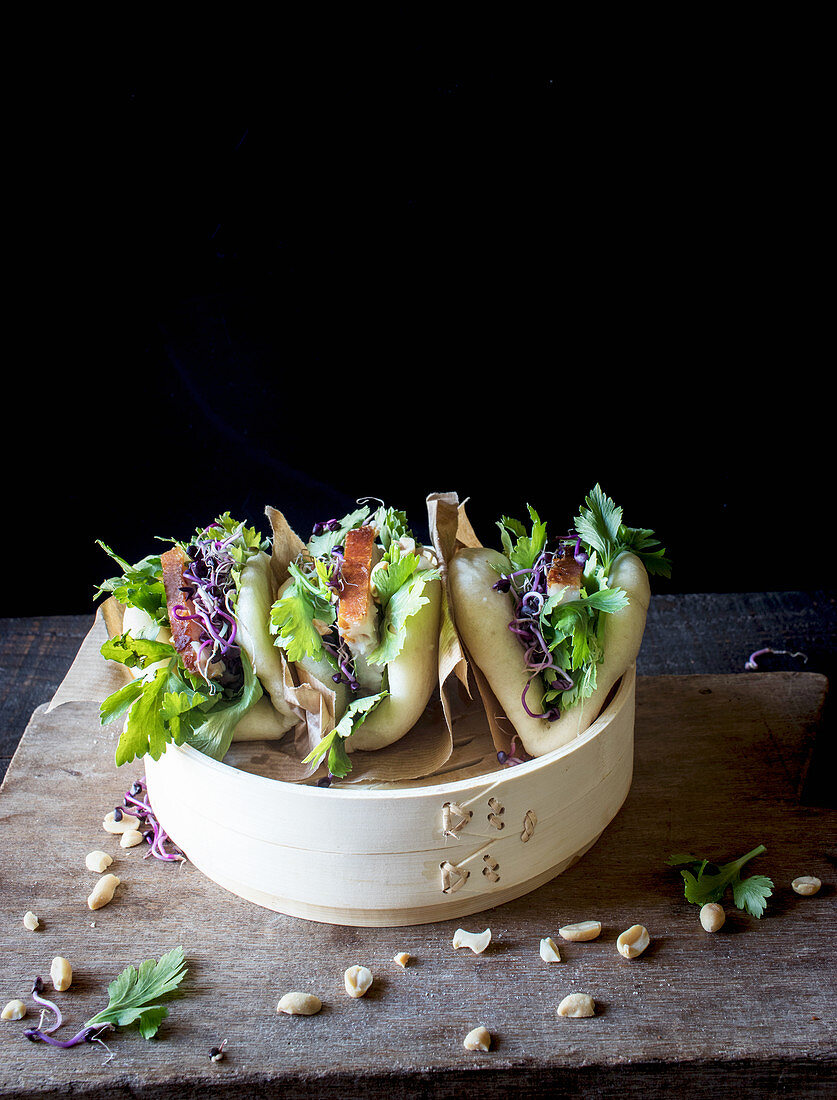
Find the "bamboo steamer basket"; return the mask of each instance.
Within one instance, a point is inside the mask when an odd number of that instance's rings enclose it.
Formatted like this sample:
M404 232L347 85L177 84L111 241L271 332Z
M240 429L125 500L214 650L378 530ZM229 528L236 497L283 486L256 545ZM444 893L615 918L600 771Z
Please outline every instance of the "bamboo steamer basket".
M328 788L278 781L216 761L188 746L170 746L158 761L146 758L146 779L155 814L170 837L204 875L234 895L270 910L328 924L379 927L407 926L453 919L484 911L531 892L575 863L599 838L627 798L633 772L636 665L624 674L608 705L593 724L569 745L524 763L458 779L454 772L444 778L380 789L349 785Z

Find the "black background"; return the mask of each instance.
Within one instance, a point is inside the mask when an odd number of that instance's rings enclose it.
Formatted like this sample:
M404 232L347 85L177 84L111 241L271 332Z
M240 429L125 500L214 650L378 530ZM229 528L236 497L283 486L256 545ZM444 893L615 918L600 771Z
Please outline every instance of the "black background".
M185 82L143 70L61 84L47 108L19 120L11 273L6 467L5 616L91 612L94 586L113 571L96 538L133 561L158 548L155 536L184 537L225 509L265 529L264 505L280 508L301 534L369 494L408 511L421 531L429 491L457 491L484 542L495 540L495 519L534 506L556 531L565 528L596 481L623 507L626 523L655 529L675 562L672 579L654 582L660 592L799 590L831 587L833 376L823 141L813 113L820 96L815 65L789 75L773 56L704 59L680 72L680 57L613 77L533 62L524 74L474 68L414 47L386 68L274 77L257 89L214 75Z

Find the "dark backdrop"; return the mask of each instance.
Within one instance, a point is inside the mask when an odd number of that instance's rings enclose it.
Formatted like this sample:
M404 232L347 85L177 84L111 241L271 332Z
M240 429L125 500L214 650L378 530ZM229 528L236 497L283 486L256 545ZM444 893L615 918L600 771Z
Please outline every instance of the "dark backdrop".
M133 561L156 548L155 536L184 537L223 510L262 526L265 504L282 509L301 534L368 494L405 509L423 529L427 492L458 491L481 537L490 543L500 514L523 516L527 501L561 530L596 481L623 507L627 524L654 528L675 560L673 578L655 583L658 591L737 591L828 588L832 414L831 347L824 343L826 284L820 273L820 144L788 104L787 86L766 69L757 104L733 70L662 92L640 78L601 97L552 73L464 75L433 65L417 50L386 76L278 81L250 96L212 79L189 86L130 73L90 92L67 86L28 136L38 170L22 170L11 331L22 339L7 387L7 615L87 612L95 583L113 571L96 538Z

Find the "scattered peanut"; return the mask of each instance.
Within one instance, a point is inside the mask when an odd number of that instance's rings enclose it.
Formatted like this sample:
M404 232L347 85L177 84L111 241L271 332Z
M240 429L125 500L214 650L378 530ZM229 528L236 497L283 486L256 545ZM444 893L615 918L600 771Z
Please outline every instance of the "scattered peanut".
M491 932L490 928L486 928L482 933L471 933L459 928L454 934L452 943L454 948L468 947L476 954L482 953L488 946L491 941Z
M367 967L359 965L352 965L344 972L344 983L347 993L354 998L362 997L368 990L371 986L373 981L373 976L371 972Z
M52 962L50 971L53 988L57 991L65 991L71 986L73 974L71 965L68 960L62 957L55 957Z
M312 1015L318 1013L322 1007L322 1001L315 995L297 991L292 991L282 996L277 1006L277 1012L294 1015Z
M491 1043L491 1036L489 1031L483 1026L478 1026L470 1031L466 1036L463 1042L464 1048L470 1050L489 1051Z
M719 930L725 922L725 911L721 905L713 902L704 904L700 909L699 918L701 924L704 929L709 932L715 932Z
M794 891L799 894L805 896L810 896L816 894L821 887L821 880L814 876L801 876L794 879L791 884Z
M104 830L113 834L123 833L127 831L137 830L139 825L139 819L133 815L125 813L119 810L115 810L107 814L102 822Z
M23 923L26 928L31 931L37 930L40 924L38 917L31 911L27 911L23 918Z
M617 940L617 948L620 954L629 959L637 957L645 951L650 943L650 937L647 930L644 926L636 924L620 934Z
M559 1016L574 1018L587 1018L595 1015L595 1004L593 998L587 993L574 993L565 997L558 1006L557 1012Z
M403 968L407 967L412 957L409 952L403 951L394 956L393 961Z
M560 953L558 948L554 941L551 937L541 938L539 951L541 959L547 962L557 962L561 961Z
M107 905L113 898L116 887L120 884L121 880L115 875L110 873L102 876L97 882L87 900L90 909L95 910Z
M95 850L87 854L85 860L85 864L88 870L101 874L112 864L113 858L106 852L99 850Z
M589 941L598 937L601 932L601 922L594 920L590 920L564 926L559 929L559 934L563 939L576 942Z
M143 833L137 830L127 830L121 834L120 845L123 848L128 848L136 846L142 843L144 839Z
M20 1000L10 1000L4 1007L0 1016L4 1020L21 1020L27 1013L27 1006Z

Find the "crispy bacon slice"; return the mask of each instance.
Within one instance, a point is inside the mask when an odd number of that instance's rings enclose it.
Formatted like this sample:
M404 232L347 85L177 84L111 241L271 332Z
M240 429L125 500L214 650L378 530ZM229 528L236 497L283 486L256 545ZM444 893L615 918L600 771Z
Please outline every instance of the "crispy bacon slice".
M374 616L374 603L371 593L371 572L374 561L376 530L371 526L363 526L348 531L344 543L344 559L341 571L342 586L338 609L338 630L350 641Z
M194 615L195 611L194 605L183 590L189 587L183 579L183 573L189 564L189 558L180 546L175 546L161 554L162 572L173 644L188 669L197 674L201 674L198 664L197 655L201 632L200 621L184 617Z
M562 600L575 598L580 587L583 570L583 566L571 552L565 550L562 557L555 557L547 575L547 593L551 596L564 586L568 589Z

